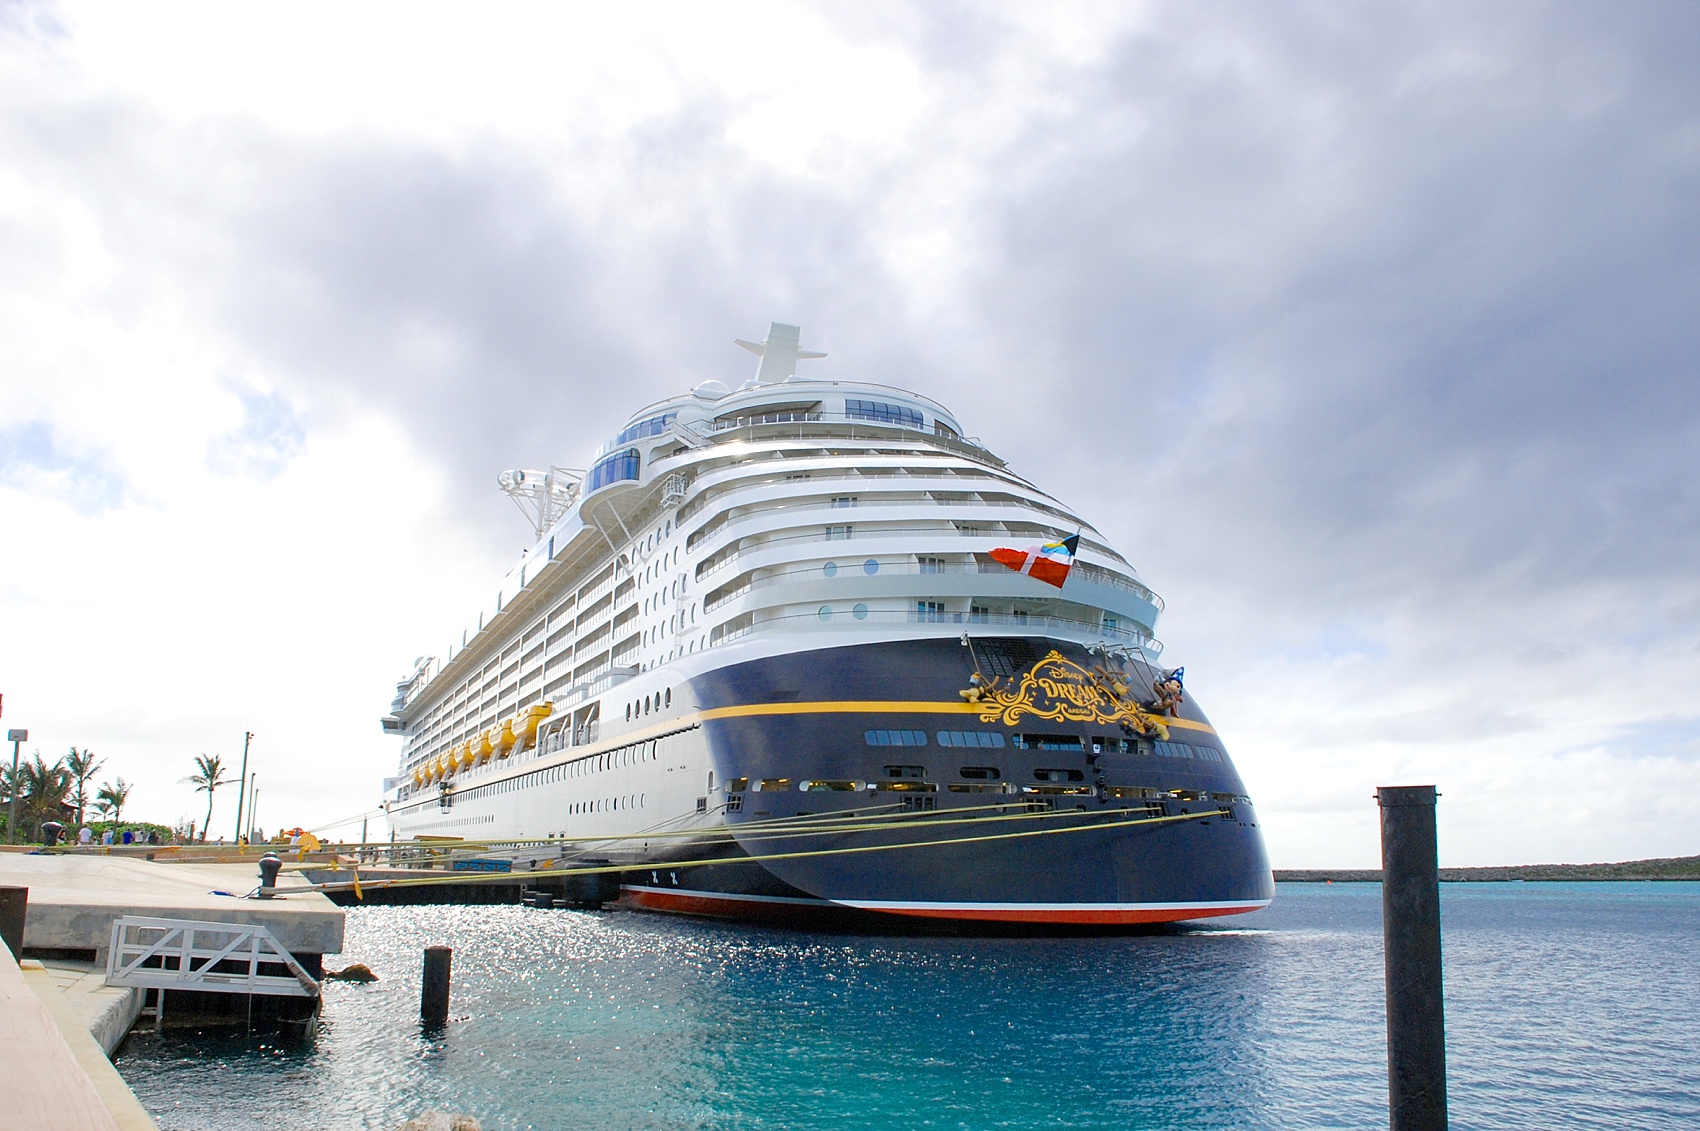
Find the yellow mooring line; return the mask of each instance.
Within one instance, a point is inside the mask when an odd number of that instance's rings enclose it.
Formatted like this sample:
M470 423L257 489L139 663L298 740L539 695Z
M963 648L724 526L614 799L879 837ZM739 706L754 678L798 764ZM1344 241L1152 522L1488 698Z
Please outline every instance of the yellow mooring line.
M1100 830L1104 828L1168 824L1220 817L1226 811L1215 809L1205 812L1155 818L1099 820L1092 823L1064 828L1041 829L885 845L871 845L770 854L682 861L659 862L647 865L629 864L550 870L546 873L532 873L541 879L569 875L595 875L664 868L671 871L691 867L825 857L920 848L931 848ZM446 873L441 877L426 877L368 881L361 884L363 888L379 888L421 886L450 883L490 882L490 873ZM350 890L354 883L312 884L314 891Z

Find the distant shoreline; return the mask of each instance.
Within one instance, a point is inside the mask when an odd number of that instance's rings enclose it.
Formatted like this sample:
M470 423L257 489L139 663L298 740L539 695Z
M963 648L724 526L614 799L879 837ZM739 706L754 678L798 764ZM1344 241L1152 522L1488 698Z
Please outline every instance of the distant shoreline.
M1700 881L1700 855L1613 863L1573 864L1549 864L1497 867L1439 868L1439 878L1443 882L1573 881ZM1383 873L1378 869L1294 869L1273 871L1277 883L1335 882L1380 882Z

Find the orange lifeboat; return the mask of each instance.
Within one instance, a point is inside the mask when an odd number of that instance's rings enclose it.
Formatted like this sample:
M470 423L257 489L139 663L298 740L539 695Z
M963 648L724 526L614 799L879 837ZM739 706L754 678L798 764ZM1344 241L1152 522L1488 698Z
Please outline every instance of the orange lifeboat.
M547 701L529 706L511 721L510 726L515 735L520 749L531 749L536 745L538 729L543 720L552 714L552 704Z
M493 749L498 756L506 758L515 745L516 739L514 731L514 720L510 719L499 724L491 730L492 742Z

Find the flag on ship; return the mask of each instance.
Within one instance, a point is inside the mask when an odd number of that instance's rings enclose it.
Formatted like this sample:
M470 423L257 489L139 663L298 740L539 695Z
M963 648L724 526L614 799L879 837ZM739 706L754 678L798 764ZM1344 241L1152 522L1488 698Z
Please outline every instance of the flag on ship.
M1009 568L1061 589L1072 566L1080 535L1076 534L1060 541L1022 549L998 548L991 551L991 557Z

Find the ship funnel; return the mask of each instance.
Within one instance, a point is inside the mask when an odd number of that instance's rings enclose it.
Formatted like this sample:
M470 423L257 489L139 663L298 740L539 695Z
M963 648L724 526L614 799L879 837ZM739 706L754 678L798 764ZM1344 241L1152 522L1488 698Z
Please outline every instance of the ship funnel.
M734 339L735 344L761 357L755 379L760 384L781 382L794 375L797 360L823 358L826 353L800 350L800 330L798 326L774 322L765 341L757 343L741 339Z

